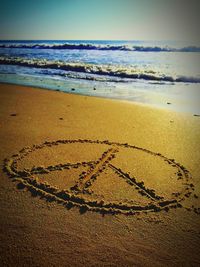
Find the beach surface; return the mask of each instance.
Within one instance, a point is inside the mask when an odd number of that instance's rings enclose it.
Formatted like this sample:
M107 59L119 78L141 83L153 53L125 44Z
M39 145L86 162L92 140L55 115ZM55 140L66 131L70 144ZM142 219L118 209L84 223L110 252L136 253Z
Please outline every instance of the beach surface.
M200 266L200 153L200 117L182 113L178 113L123 101L83 96L61 92L14 85L0 84L0 178L0 266Z

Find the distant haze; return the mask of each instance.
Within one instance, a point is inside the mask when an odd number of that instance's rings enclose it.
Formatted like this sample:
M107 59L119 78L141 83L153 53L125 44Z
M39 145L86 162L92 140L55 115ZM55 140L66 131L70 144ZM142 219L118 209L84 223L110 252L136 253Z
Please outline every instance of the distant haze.
M25 40L44 39L71 40L103 40L107 39L114 40L174 40L187 41L193 44L200 44L199 29L200 20L199 15L200 5L200 1L196 0L95 0L16 0L0 0L0 22L1 28L0 35L0 39Z

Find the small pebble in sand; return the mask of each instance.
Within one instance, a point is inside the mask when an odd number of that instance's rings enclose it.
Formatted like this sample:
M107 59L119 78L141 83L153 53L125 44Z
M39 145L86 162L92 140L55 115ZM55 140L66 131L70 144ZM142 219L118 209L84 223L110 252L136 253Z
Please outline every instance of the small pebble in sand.
M173 123L175 121L171 120L170 119L170 123Z
M169 105L172 103L168 102L166 103Z
M12 114L9 115L11 116L17 116L17 114L16 113L12 113Z
M63 120L62 116L61 118L60 116L59 120Z

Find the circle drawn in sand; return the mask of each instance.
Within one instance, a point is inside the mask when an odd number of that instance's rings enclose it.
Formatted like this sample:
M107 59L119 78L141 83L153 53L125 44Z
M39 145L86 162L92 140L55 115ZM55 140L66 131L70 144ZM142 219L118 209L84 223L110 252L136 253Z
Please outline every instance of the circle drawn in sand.
M162 155L143 148L127 144L123 144L115 142L94 140L79 140L59 140L52 142L45 142L42 144L24 148L17 154L13 155L9 160L5 160L4 170L8 173L7 174L19 182L18 188L22 188L26 187L31 191L33 195L38 195L50 201L54 200L65 205L69 208L76 206L80 208L80 212L83 213L88 210L104 213L108 213L115 214L119 213L130 214L135 214L143 212L157 212L163 210L167 211L171 208L182 207L181 203L186 197L190 197L195 186L189 181L192 177L188 170L173 159L170 159ZM171 168L175 168L177 181L181 179L183 189L179 192L174 193L168 198L157 195L154 189L150 189L145 186L144 182L138 181L136 177L130 176L130 174L121 169L113 163L114 158L118 156L119 150L124 149L139 151L149 154L154 157L157 157L169 164ZM60 145L79 144L85 144L104 145L108 146L108 149L102 153L98 160L83 162L59 164L45 167L40 166L29 169L18 170L18 163L25 158L31 153L35 151L42 151L43 148L48 147L53 148ZM90 189L93 183L108 169L113 171L118 176L122 179L139 194L143 197L148 200L146 204L143 203L137 204L122 203L121 200L112 202L106 201L100 197L94 200L93 193ZM47 174L54 171L60 171L79 168L82 166L87 167L87 171L80 173L74 185L69 189L59 190L59 189L44 182L39 182L35 176L38 174Z

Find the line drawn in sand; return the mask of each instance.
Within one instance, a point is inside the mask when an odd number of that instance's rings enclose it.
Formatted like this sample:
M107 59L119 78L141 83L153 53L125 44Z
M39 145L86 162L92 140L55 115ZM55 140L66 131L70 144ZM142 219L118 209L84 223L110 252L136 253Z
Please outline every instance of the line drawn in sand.
M107 213L114 214L121 214L119 213L130 215L141 213L154 212L158 212L163 210L167 211L172 208L179 208L183 207L182 202L193 195L197 197L193 192L195 189L190 172L182 165L178 163L173 159L168 158L159 153L153 152L144 148L139 147L127 144L128 143L123 144L116 142L111 142L107 140L103 141L97 140L78 139L76 140L59 140L51 142L46 141L42 144L23 148L19 153L14 155L9 159L5 159L4 164L4 170L13 180L18 182L18 188L27 188L34 196L38 195L49 201L56 201L63 204L68 208L75 206L79 208L81 213L87 212L87 210L99 212L103 214ZM136 177L133 176L121 169L113 163L113 159L116 158L121 148L130 150L143 152L159 158L176 170L176 179L181 180L182 188L180 192L173 193L169 198L157 195L154 189L150 189L146 187L143 181L139 182ZM98 146L104 145L108 146L108 149L104 151L100 157L96 160L73 163L67 163L54 165L50 165L46 167L39 166L35 166L29 169L18 170L18 163L25 158L31 153L35 151L42 151L43 148L48 147L52 148L60 145L79 144L79 143L99 145ZM148 199L148 203L131 204L127 203L122 203L121 200L112 202L106 201L100 197L94 200L92 190L90 190L94 182L108 169L110 169L143 197ZM51 172L82 168L82 166L87 167L87 171L81 172L74 185L67 189L61 190L56 187L51 185L46 182L39 182L35 175L47 174ZM193 208L186 208L200 214L200 208L191 207Z

